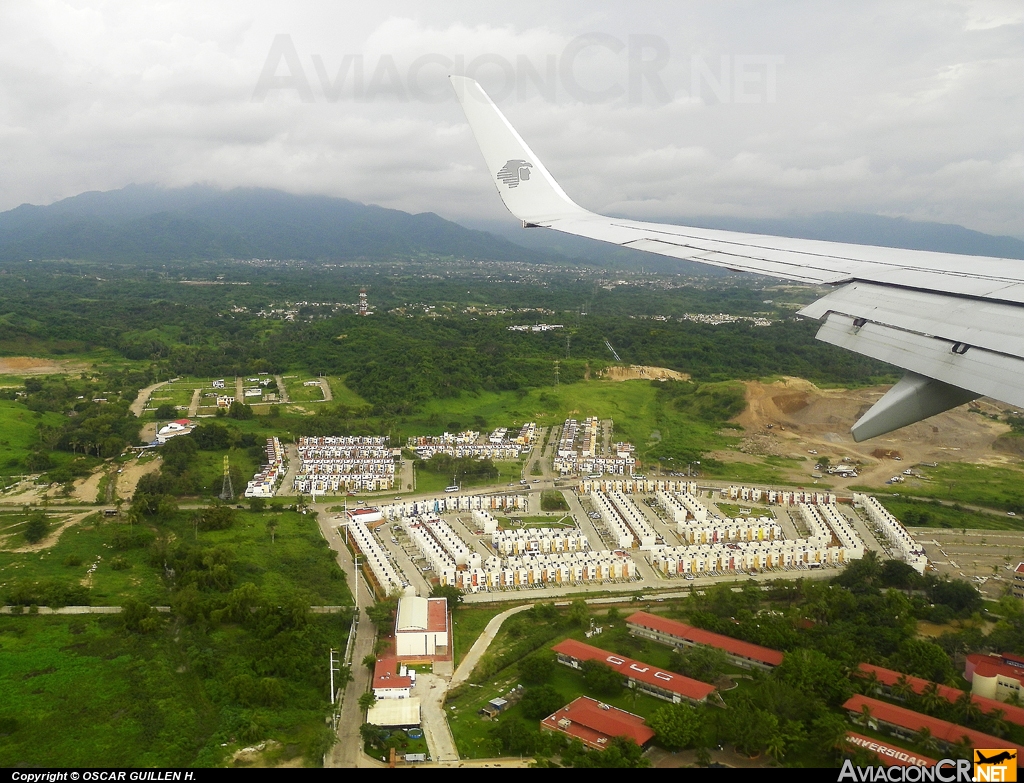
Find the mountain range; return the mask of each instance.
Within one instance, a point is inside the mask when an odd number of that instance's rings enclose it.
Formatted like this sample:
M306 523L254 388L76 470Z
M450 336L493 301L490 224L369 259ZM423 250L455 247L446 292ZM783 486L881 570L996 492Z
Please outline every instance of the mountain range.
M118 190L85 193L44 206L24 205L0 214L0 262L60 258L129 263L264 258L336 261L368 259L420 260L451 257L550 264L581 263L614 268L639 268L667 272L700 270L707 274L709 268L541 229L522 230L515 220L455 223L432 213L414 214L327 196L297 195L270 189L240 188L224 191L200 185L170 190L151 185L131 185ZM959 226L855 213L822 213L798 218L762 219L691 217L668 217L665 222L739 231L946 252L1024 259L1024 241L1013 237L988 235Z

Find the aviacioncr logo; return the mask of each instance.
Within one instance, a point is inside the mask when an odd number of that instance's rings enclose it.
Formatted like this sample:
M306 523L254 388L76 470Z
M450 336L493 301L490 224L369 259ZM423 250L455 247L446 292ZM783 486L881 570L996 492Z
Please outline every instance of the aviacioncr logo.
M510 189L518 186L521 181L528 181L530 178L530 169L534 166L529 161L518 159L508 161L496 174L497 179L507 185Z

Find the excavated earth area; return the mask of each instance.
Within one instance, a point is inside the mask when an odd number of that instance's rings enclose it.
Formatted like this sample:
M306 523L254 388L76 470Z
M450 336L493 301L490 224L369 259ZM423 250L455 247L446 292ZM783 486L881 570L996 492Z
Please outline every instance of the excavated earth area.
M744 451L760 455L788 456L806 459L805 466L793 471L793 477L810 480L815 458L809 451L829 457L834 464L845 456L863 463L859 478L844 479L826 475L825 481L840 488L855 484L882 484L890 477L913 465L924 462L967 462L999 465L1018 461L1000 438L1010 431L1008 426L978 413L1000 414L1011 406L985 398L902 429L858 444L853 441L849 431L854 422L888 390L887 386L858 389L821 389L801 378L785 378L773 383L745 382L747 409L733 420L745 427ZM737 459L735 454L722 453L726 459ZM750 455L744 455L740 460L748 461Z

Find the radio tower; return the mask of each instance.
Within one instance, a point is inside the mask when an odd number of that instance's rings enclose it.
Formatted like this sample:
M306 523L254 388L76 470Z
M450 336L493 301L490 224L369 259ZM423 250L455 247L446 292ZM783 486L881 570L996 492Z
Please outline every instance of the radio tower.
M223 458L223 477L222 490L219 496L221 500L231 501L234 497L234 494L230 475L229 462L229 458L226 454Z
M361 288L359 293L358 310L358 315L364 317L368 315L368 306L366 290L365 288Z

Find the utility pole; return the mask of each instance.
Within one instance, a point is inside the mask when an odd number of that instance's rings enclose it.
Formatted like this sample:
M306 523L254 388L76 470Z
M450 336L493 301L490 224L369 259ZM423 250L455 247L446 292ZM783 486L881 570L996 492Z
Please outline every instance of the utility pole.
M329 652L330 658L329 668L330 670L330 699L332 706L336 701L336 695L334 685L335 662L334 658L335 652L332 647Z
M356 610L358 613L359 603L359 579L360 575L359 571L358 554L354 555L355 599L355 604Z

